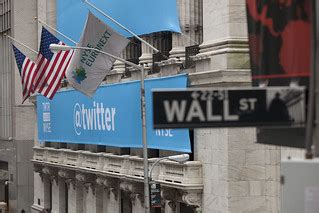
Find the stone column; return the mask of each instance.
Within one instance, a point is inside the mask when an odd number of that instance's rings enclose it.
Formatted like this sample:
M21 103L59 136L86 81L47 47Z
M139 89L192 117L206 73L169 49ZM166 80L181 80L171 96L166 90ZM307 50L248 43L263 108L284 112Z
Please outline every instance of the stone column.
M36 171L41 169L37 168L39 167L35 165L34 180L34 202L32 206L32 209L37 210L43 210L44 206L44 190L43 173L39 173Z
M69 199L68 206L68 212L84 213L83 212L83 186L82 184L78 184L75 180L69 180L67 181L68 187L68 195Z
M43 207L46 209L50 209L50 204L51 206L50 202L51 196L50 191L51 185L51 181L48 175L42 175L44 176L43 179L44 192L43 201Z
M125 207L128 210L132 209L132 213L136 213L143 212L144 210L144 188L143 184L134 182L124 181L120 183L121 195L123 196L121 200L125 202Z
M83 200L84 208L84 212L93 212L91 213L97 212L96 206L97 207L96 203L97 203L96 197L96 193L95 184L91 183L84 183L84 189L83 194L84 192Z
M196 62L196 73L193 73L191 77L191 84L198 86L208 86L211 84L218 86L246 86L250 85L250 72L249 55L247 30L245 4L245 0L237 1L227 0L223 1L213 0L203 0L203 42L200 46L200 52L194 59Z
M139 63L142 65L144 65L145 69L146 72L151 69L152 65L152 61L153 51L150 47L143 43L142 44L142 54L139 59L140 61ZM143 39L149 43L153 45L153 34L149 34L151 35L143 36L142 39Z
M106 77L106 83L117 83L121 81L121 77L122 77L125 71L125 63L124 63L120 61L116 60L113 65L113 69L109 72L107 72ZM120 56L121 58L125 58L124 55L124 53L123 52Z
M104 196L104 187L103 187L99 185L97 185L95 191L96 201L95 206L96 204L96 212L99 213L103 213L103 208L104 204L106 201L105 197Z
M116 187L112 188L105 188L103 192L104 194L104 198L103 209L103 213L114 212L120 212L120 199L119 197L120 189Z
M170 58L177 58L183 61L185 60L185 47L201 43L200 31L202 27L201 19L202 13L201 8L202 0L195 0L191 1L185 0L178 0L179 18L182 33L172 33L172 49L170 52Z
M195 160L200 160L203 164L203 176L204 188L202 202L202 206L203 213L226 212L224 213L247 212L279 212L278 198L279 194L279 183L277 180L277 172L279 160L279 153L277 149L270 152L268 147L264 145L255 144L256 138L256 132L254 128L221 128L215 129L195 130L194 150ZM222 1L216 0L203 0L203 44L200 45L200 53L195 57L196 61L196 72L190 74L190 81L193 86L246 86L250 85L250 77L249 54L247 32L245 4L244 0L238 1L226 0ZM271 158L269 153L273 153Z
M65 195L66 197L65 189L66 191L65 183L63 179L59 177L60 178L54 178L52 182L52 213L64 213L65 211Z
M132 205L132 213L139 213L144 211L144 199L143 194L132 193L130 196L130 198Z
M119 194L120 190L119 187L119 183L117 179L107 178L106 178L102 176L98 176L96 179L96 183L98 184L96 188L97 188L96 194L97 200L96 204L97 212L101 212L105 213L112 212L119 212L120 210L120 201Z

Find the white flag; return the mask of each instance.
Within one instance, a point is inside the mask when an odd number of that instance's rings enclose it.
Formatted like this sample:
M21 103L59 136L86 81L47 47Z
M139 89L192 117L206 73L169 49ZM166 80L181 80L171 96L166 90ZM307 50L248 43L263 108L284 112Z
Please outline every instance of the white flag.
M110 70L115 60L115 59L106 55L93 50L81 50L77 49L73 56L70 64L66 72L67 79L71 86L88 96L92 97L97 88L106 76L106 72ZM119 56L127 45L129 40L119 34L91 13L89 13L86 23L86 25L80 41L77 46L80 47L88 47L97 49L111 54L117 56Z

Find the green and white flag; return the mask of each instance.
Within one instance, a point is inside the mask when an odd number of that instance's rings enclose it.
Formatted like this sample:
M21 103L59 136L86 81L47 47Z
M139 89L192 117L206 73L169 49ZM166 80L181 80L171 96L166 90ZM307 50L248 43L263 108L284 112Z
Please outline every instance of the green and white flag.
M71 86L88 96L92 97L98 87L103 80L115 61L115 59L106 55L93 50L84 50L76 49L66 73L66 77ZM89 13L86 23L86 25L80 41L77 45L79 47L85 47L94 48L104 52L106 52L115 56L119 56L127 45L129 40L119 34L91 13Z

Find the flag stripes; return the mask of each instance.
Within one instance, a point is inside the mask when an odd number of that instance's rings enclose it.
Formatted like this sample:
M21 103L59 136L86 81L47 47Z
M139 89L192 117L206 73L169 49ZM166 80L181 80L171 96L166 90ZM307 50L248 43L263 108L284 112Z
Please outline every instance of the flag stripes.
M56 44L63 45L65 44L57 39L57 38L44 28L42 28L41 42L39 54L36 62L37 64L37 73L35 87L36 91L37 91L46 97L52 99L55 94L60 87L60 83L65 74L66 69L68 65L73 54L73 51L60 51L56 53L51 53L51 50L49 48L50 44Z
M12 45L17 64L21 78L22 86L22 91L23 99L22 104L33 92L33 86L35 78L36 66L36 64L27 57L18 49L13 45Z

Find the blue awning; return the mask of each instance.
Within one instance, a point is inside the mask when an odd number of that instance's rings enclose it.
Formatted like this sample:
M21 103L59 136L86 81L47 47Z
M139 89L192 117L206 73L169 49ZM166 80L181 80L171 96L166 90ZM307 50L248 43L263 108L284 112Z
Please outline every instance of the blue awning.
M116 20L124 26L139 35L147 34L155 32L164 31L181 32L178 17L178 12L176 0L93 0L88 1L93 4ZM126 37L132 37L132 35L123 30L102 15L80 0L57 0L57 28L62 32L76 41L78 41L82 32L89 9L96 15L103 20L114 29Z

